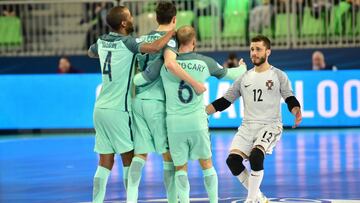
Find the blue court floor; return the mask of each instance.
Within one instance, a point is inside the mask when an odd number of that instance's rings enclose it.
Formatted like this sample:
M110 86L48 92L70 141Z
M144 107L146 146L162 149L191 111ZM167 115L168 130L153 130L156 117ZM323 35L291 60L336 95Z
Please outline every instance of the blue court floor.
M295 130L287 129L283 134L281 142L277 146L274 153L266 157L265 164L265 174L261 190L274 202L342 202L346 203L360 202L360 129L303 129ZM93 151L94 137L90 134L58 135L0 136L0 203L17 202L90 202L92 195L92 179L97 165L98 157ZM237 180L231 175L225 163L229 147L235 130L211 130L212 138L213 159L219 178L219 196L222 202L242 202L246 196L246 192ZM144 171L139 194L141 202L164 202L165 192L162 181L162 162L160 157L154 154L149 157ZM122 179L122 171L121 162L118 158L109 180L106 198L106 202L112 203L125 201L125 194ZM192 202L206 202L206 194L202 179L202 173L197 162L190 162L189 169Z

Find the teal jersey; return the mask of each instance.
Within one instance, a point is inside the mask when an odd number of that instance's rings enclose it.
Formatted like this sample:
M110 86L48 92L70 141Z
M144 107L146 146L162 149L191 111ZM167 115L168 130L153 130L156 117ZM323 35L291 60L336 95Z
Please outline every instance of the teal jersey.
M89 51L96 53L99 57L102 75L102 87L99 95L96 100L95 107L100 108L112 109L126 111L131 111L131 93L134 62L136 54L140 52L140 40L130 36L125 36L111 32L110 33L102 36L97 40L97 43L91 46Z
M158 77L152 82L147 84L147 85L136 87L136 97L142 99L153 99L165 101L165 98L162 81L161 81L160 77ZM147 67L154 63L154 61L158 60L163 58L163 53L165 49L171 49L175 51L177 50L177 43L175 39L173 38L168 42L167 46L166 46L159 52L151 54L138 54L137 58L139 62L138 71L140 72L144 71ZM166 34L166 32L160 31L152 31L146 35L140 36L140 40L145 42L150 43L160 38L164 35Z
M168 122L168 126L176 125L177 126L184 125L183 128L190 130L190 129L195 130L207 128L205 109L205 105L203 95L197 95L191 86L171 73L170 71L163 67L161 71L161 76L164 86L166 97L166 111L168 116L178 117L182 117L184 118L188 116L193 117L185 123L181 122L177 123ZM212 58L192 52L188 53L180 53L177 58L177 61L180 65L191 77L200 82L205 82L209 76L214 76L220 79L226 75L227 69L225 69L214 60ZM201 122L197 125L194 120L204 120L205 115L205 123ZM174 122L176 122L175 118Z

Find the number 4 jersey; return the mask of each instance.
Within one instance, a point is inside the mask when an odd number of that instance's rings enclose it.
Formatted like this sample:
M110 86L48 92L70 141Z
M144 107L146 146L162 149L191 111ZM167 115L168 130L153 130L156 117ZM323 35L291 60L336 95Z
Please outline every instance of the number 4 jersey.
M202 130L208 128L207 117L205 110L203 95L197 95L191 86L178 78L165 68L161 68L161 77L162 79L166 97L166 102L167 124L168 132L188 132ZM177 57L177 61L184 70L188 73L196 80L200 82L205 82L208 77L213 76L220 78L224 77L226 75L227 69L225 69L214 60L211 58L192 52L187 53L180 53Z
M287 75L281 70L271 66L267 71L261 72L255 72L254 68L248 71L237 79L224 95L224 98L232 103L241 96L243 97L244 105L244 116L243 123L257 123L262 124L281 123L281 115L280 102L281 96L284 100L290 96L293 96L293 92Z
M133 73L133 68L136 54L140 52L141 40L129 36L125 36L112 32L108 34L101 36L96 43L90 47L90 51L98 54L102 73L102 88L95 105L96 108L102 108L126 111L131 111L130 105L132 81Z

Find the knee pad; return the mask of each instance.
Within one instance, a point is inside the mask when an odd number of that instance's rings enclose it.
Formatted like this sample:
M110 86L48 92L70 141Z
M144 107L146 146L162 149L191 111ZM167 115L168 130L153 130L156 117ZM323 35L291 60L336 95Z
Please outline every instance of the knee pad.
M230 154L226 160L226 162L231 172L234 176L238 176L245 168L245 167L242 162L243 160L243 159L240 155L234 154Z
M254 148L251 152L249 158L251 169L254 171L259 171L264 169L263 165L264 159L264 154L260 149L256 148Z

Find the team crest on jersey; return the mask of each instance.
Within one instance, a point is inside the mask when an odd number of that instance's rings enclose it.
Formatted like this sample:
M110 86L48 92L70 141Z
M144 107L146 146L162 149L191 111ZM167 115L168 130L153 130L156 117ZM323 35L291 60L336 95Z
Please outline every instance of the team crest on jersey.
M267 86L268 90L272 90L273 85L274 87L274 82L271 80L267 80L266 84L266 88Z

